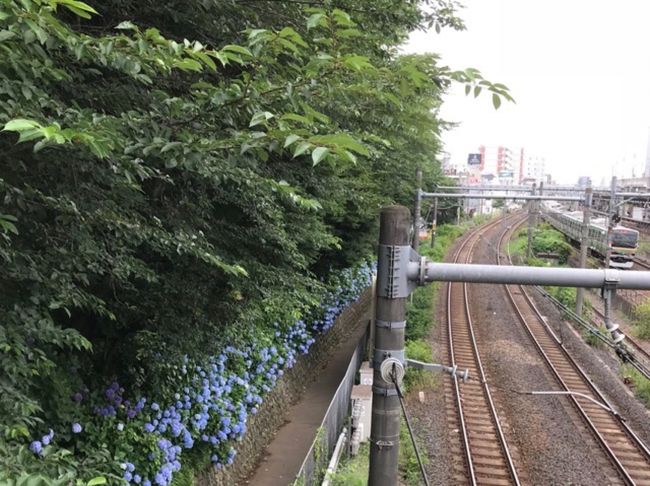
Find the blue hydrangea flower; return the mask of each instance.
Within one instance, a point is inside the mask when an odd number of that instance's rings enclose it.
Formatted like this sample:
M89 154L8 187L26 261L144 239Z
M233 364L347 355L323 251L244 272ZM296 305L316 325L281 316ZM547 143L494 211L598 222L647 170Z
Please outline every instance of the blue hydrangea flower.
M34 441L30 444L29 448L34 454L39 455L42 453L42 443L39 441Z

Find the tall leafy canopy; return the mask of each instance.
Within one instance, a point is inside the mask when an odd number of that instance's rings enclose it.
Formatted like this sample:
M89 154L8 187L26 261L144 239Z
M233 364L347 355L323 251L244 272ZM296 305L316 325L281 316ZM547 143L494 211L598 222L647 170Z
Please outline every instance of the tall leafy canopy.
M45 424L70 421L69 398L79 387L103 384L115 376L142 390L162 384L165 369L159 358L212 353L226 342L245 341L251 333L264 333L272 321L309 303L329 270L346 267L373 251L377 209L389 203L412 203L415 167L422 166L427 186L441 177L435 160L442 123L437 113L443 91L456 80L479 93L482 88L510 100L506 87L486 81L476 70L450 71L433 55L399 56L396 49L412 29L462 27L454 0L403 1L381 0L304 2L261 0L115 0L82 2L77 0L0 0L0 150L0 426L8 443L21 442Z

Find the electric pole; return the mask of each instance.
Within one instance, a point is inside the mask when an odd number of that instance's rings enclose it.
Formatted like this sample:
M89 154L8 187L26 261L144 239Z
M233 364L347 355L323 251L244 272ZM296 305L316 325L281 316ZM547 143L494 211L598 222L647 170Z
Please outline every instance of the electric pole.
M585 192L585 200L583 210L583 224L581 230L581 238L580 253L579 268L586 268L589 244L589 235L590 217L592 201L592 190L591 185L589 182ZM576 313L578 316L582 316L582 310L584 299L584 288L578 286L576 296Z
M417 168L416 173L416 184L417 186L415 203L413 223L414 228L412 244L412 248L417 252L419 248L419 238L421 214L421 197L422 175L422 170L419 168Z
M615 217L617 213L616 202L616 191L617 177L613 176L611 180L610 193L610 198L609 202L607 232L606 249L605 268L609 268L610 264L612 248L612 231L614 227L615 221Z
M431 247L433 248L435 244L435 240L437 227L437 220L438 202L438 198L434 198L433 207L433 217L431 237Z
M406 301L409 291L405 272L411 250L408 239L408 229L410 225L410 211L404 206L391 206L382 210L380 216L375 331L375 341L372 359L374 371L373 386L372 421L370 443L369 486L398 486L398 470L400 423L400 403L394 383L385 380L381 371L382 364L394 360L404 363L404 340L406 321ZM404 279L398 278L398 271L404 272Z
M531 257L532 247L533 229L534 221L534 213L535 201L531 200L528 204L528 223L527 242L526 259L529 259ZM536 183L533 183L531 195L535 196L536 190Z

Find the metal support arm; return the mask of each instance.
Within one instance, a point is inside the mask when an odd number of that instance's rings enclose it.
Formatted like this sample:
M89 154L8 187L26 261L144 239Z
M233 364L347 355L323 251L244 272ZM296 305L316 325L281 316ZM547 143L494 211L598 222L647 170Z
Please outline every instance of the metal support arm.
M440 364L429 363L423 362L416 360L407 358L406 363L408 367L434 372L440 372L447 373L458 378L462 379L463 382L466 382L469 377L469 369L459 370L456 364L450 367Z
M425 259L420 259L415 262L413 258L408 265L408 278L412 281L417 281L422 284L437 281L532 285L545 285L570 287L603 288L607 282L617 281L617 288L634 289L650 289L650 271L641 271L627 272L611 269L586 269L509 266L474 264L461 264L435 263Z

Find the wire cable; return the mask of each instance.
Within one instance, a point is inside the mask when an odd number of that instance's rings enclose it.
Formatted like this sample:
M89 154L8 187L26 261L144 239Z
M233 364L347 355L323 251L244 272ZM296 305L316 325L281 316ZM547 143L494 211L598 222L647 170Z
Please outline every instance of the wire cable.
M391 375L392 380L395 386L407 427L415 452L416 456L421 472L424 482L426 486L430 486L423 463L422 462L419 451L414 434L413 433L410 421L405 405L403 401L403 395L397 381L395 369L395 364L393 364L393 371Z

